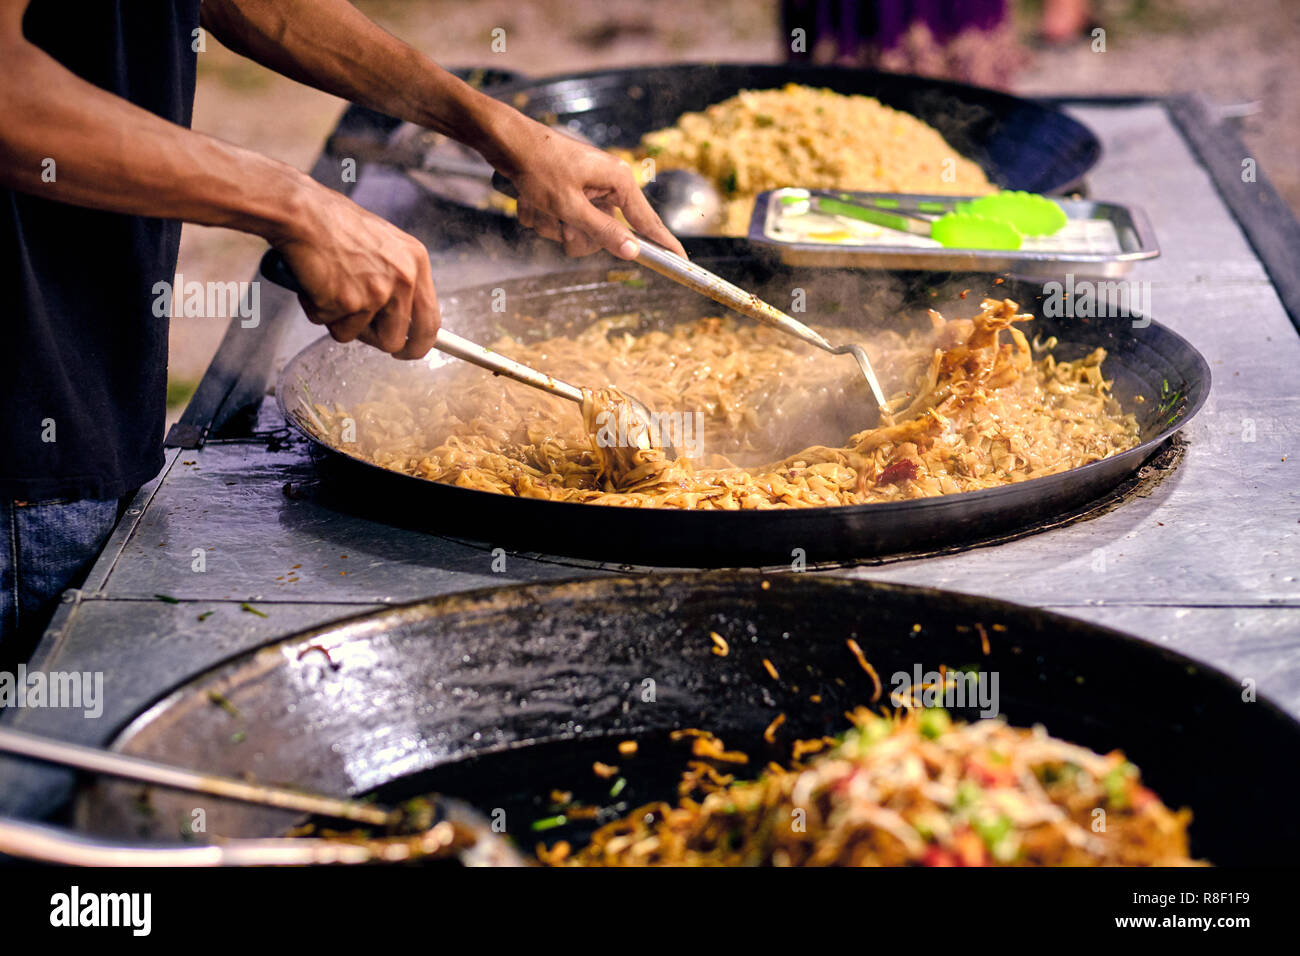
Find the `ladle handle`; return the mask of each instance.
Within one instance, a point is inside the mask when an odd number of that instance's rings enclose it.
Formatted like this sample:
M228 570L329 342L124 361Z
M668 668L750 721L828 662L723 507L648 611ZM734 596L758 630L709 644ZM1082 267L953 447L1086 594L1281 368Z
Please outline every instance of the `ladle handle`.
M433 347L444 353L564 399L577 403L582 403L582 391L576 387L516 361L443 328L439 330ZM263 255L260 267L261 274L274 283L299 294L305 291L282 254L273 248Z

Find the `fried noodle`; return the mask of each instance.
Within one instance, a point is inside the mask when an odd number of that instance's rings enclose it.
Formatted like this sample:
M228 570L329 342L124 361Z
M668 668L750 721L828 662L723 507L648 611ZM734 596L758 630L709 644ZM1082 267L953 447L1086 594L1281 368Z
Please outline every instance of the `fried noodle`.
M1118 750L1104 756L1049 736L1041 727L1020 730L995 719L963 725L952 723L943 710L912 711L900 716L882 716L861 708L851 715L856 726L838 744L803 768L770 767L755 781L715 783L697 767L683 776L689 790L675 806L660 801L639 808L597 830L588 844L574 853L538 854L545 863L582 866L782 866L951 865L1088 866L1192 865L1188 847L1189 810L1173 812L1142 784L1139 772Z
M822 188L880 192L978 196L995 190L978 164L956 152L935 129L913 115L887 107L871 96L841 94L828 89L789 84L779 89L743 91L700 112L684 113L673 126L644 135L637 156L652 159L658 168L685 168L712 178L724 201L725 234L746 234L755 198L762 191L785 187Z
M1102 372L1103 348L1069 362L1035 351L1018 325L1031 319L1013 301L985 299L974 317L947 321L932 310L930 330L907 334L891 331L875 335L866 350L891 395L886 422L860 431L872 402L854 362L813 349L786 335L728 317L703 318L653 332L637 329L638 316L605 317L574 336L527 343L503 336L490 348L562 379L600 386L585 390L581 416L572 404L466 364L448 368L433 386L375 382L365 400L352 406L315 404L304 417L327 443L381 466L424 479L508 495L615 506L726 510L817 507L903 500L989 488L1061 472L1123 451L1138 444L1138 422L1119 407ZM625 394L635 394L659 419L654 428L630 413ZM832 341L855 341L855 330L816 327ZM674 461L660 444L666 432L679 453Z

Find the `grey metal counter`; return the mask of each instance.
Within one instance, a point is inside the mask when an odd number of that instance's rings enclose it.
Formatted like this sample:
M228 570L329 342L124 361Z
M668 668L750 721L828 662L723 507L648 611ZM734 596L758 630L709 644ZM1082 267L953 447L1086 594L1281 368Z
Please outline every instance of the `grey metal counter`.
M1168 645L1254 683L1290 711L1300 715L1300 487L1295 476L1300 407L1300 339L1270 278L1211 178L1228 173L1202 165L1164 103L1073 106L1072 111L1101 136L1107 153L1089 180L1094 196L1144 206L1156 229L1163 255L1131 276L1152 283L1152 314L1201 348L1213 368L1214 386L1208 406L1185 431L1188 447L1180 467L1146 494L1100 516L1002 544L941 556L819 572L949 588L1040 606L1110 626ZM301 444L279 445L273 432L282 425L272 402L265 402L250 438L169 451L165 472L141 493L81 592L68 596L29 666L61 671L103 671L106 702L100 719L84 719L79 711L28 709L5 714L16 727L98 744L168 687L234 653L303 627L399 601L488 586L618 572L582 562L507 554L503 570L489 547L374 523L327 504ZM525 264L494 259L511 253L496 236L433 256L440 290L564 265L555 251ZM65 793L66 777L0 760L0 813L38 815L51 811ZM367 169L353 194L362 203L385 214L416 202L415 187L395 174ZM257 358L277 367L317 333L288 296L263 297L281 307L275 355ZM222 351L246 348L233 328Z

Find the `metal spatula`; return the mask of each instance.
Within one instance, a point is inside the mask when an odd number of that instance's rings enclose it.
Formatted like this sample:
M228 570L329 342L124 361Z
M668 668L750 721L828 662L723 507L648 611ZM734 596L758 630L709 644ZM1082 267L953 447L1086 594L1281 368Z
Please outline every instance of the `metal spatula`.
M834 346L817 332L763 300L705 269L679 256L650 239L638 234L636 238L640 248L636 261L674 281L742 314L794 336L807 343L832 354L853 356L870 389L874 402L883 415L887 402L864 347L854 344Z
M768 303L711 272L677 255L661 245L633 231L640 248L636 261L674 281L742 314L794 336L809 344L832 354L849 354L854 357L869 387L878 410L884 415L886 399L865 351L860 345L832 345L820 334ZM517 192L509 180L497 173L493 178L494 189L517 198Z

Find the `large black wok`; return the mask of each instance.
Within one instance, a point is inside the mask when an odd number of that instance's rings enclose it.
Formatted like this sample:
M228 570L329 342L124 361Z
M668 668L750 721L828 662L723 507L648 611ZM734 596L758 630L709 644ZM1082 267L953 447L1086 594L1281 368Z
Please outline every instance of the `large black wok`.
M643 134L674 124L683 112L700 110L746 89L772 89L790 82L828 88L842 93L871 95L889 106L914 115L938 130L955 150L977 162L997 186L1043 193L1064 192L1077 187L1102 154L1100 143L1091 131L1059 110L998 91L924 77L845 68L722 63L651 66L560 75L493 86L488 92L537 119L574 129L599 146L635 147ZM460 206L475 196L468 181L440 176L419 176L419 182L434 194ZM420 134L416 129L403 129L393 135L402 138ZM482 205L487 193L482 186L477 205ZM484 215L499 217L501 213L483 210Z
M1102 367L1123 407L1138 414L1142 443L1127 452L1068 472L990 490L902 502L827 508L737 512L618 508L510 497L438 484L388 471L319 443L307 428L302 429L317 447L328 493L341 509L364 509L372 517L513 549L582 556L606 561L686 567L744 567L789 564L796 548L806 562L848 561L980 540L1080 510L1136 472L1201 406L1209 392L1210 374L1206 361L1181 336L1145 318L1084 319L1043 317L1031 324L1030 335L1059 337L1058 358L1073 359L1104 345L1110 355ZM642 311L647 329L717 313L720 307L650 272L634 282L610 280L605 270L584 270L503 282L458 292L441 302L445 327L484 344L506 331L527 340L578 330L600 316ZM700 260L704 265L775 303L789 302L794 287L806 292L809 319L861 329L859 340L868 340L873 328L926 322L924 310L934 307L949 315L973 314L983 293L1015 298L1026 310L1038 312L1043 285L974 275L943 280L931 274L902 275L843 270L789 270L741 260ZM377 377L414 379L432 374L423 365L396 362L375 350L322 338L295 357L284 369L276 393L287 419L301 428L297 412L303 402L354 404Z
M389 800L434 790L468 799L489 815L502 811L506 827L530 849L551 788L574 790L581 800L607 795L610 784L591 773L594 759L617 765L628 782L625 803L670 798L687 754L664 740L671 729L707 728L749 754L755 767L788 757L793 739L842 731L845 710L870 700L874 686L844 643L853 637L890 691L900 674L973 666L997 684L996 711L1015 726L1042 723L1053 734L1102 752L1122 748L1167 803L1193 809L1193 852L1218 864L1286 862L1300 852L1300 824L1289 806L1300 780L1293 756L1300 744L1300 726L1267 700L1245 700L1241 685L1226 675L1163 648L1070 618L972 596L822 576L718 573L659 575L529 586L442 597L344 620L277 641L218 666L160 699L117 735L114 749L183 765L338 794L376 793ZM79 828L107 836L174 840L204 810L206 829L191 838L272 835L293 822L285 814L102 780L80 793L74 814ZM762 731L780 712L788 716L773 747L763 744ZM615 744L630 738L643 744L635 759L618 754ZM709 631L717 631L731 646L727 657L715 656ZM986 655L976 624L990 637Z

